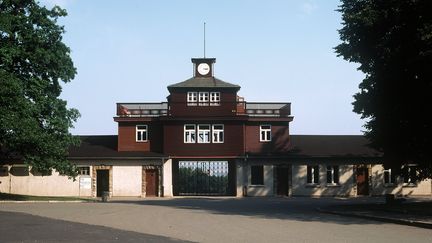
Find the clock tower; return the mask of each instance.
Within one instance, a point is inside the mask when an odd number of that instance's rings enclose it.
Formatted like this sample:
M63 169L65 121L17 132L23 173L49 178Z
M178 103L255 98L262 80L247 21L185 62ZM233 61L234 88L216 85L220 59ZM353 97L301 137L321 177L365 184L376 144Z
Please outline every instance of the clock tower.
M191 60L194 65L194 77L212 77L214 76L213 69L213 65L216 61L216 58L192 58Z

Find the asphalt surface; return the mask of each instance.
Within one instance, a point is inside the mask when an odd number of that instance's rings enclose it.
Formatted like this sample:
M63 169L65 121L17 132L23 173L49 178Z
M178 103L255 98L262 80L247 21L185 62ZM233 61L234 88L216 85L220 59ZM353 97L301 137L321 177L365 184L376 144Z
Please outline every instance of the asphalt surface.
M339 199L327 198L245 198L241 199L233 198L157 198L141 200L117 200L105 203L0 203L0 242L26 241L39 242L59 241L78 242L112 242L137 241L166 242L180 240L199 242L411 242L432 242L432 230L365 219L347 217L318 212L316 208L336 207L343 204L368 203L383 199L367 198ZM27 236L23 227L27 227L30 233L34 229L34 233ZM41 224L32 225L34 221ZM4 216L10 218L3 220Z
M90 225L46 218L45 217L35 216L23 213L9 212L0 212L0 242L186 242L165 237L114 229L106 227Z

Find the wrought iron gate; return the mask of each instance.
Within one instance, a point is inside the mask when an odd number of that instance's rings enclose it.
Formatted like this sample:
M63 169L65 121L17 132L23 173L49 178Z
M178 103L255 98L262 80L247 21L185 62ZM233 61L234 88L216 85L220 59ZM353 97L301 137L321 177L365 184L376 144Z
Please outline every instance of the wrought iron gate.
M178 195L209 195L213 196L224 195L228 195L229 180L228 177L229 167L227 161L179 161L177 182L176 182L178 193Z

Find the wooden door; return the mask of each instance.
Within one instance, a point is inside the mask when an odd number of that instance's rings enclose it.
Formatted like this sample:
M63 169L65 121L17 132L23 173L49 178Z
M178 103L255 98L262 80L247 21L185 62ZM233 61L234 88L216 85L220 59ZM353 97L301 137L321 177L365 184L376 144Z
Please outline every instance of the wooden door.
M157 196L157 192L158 186L157 188L158 183L157 176L158 178L157 170L155 169L148 169L145 171L146 191L146 196Z
M101 197L102 196L104 191L109 191L109 170L98 170L96 171L97 173L96 177L97 181L97 197Z
M276 174L277 182L277 195L280 196L288 196L288 173L289 175L288 168L286 167L277 167L276 171L277 175Z
M368 168L366 167L358 167L356 171L357 191L357 195L369 195L369 187L368 172Z

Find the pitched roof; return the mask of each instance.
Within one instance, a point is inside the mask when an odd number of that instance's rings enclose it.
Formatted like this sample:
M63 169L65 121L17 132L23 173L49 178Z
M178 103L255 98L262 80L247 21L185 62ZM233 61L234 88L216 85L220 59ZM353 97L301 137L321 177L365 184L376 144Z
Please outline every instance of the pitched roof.
M287 155L288 157L299 158L315 158L313 157L326 158L380 158L383 154L368 146L369 142L364 136L360 135L290 135L290 151Z
M168 90L169 90L180 88L223 88L240 89L240 86L223 81L214 77L193 77L189 79L175 84L173 84L168 86Z
M383 154L367 146L369 142L364 136L360 135L290 135L290 152L276 155L288 159L312 159L316 158L341 159L360 159L364 158L373 159L380 159ZM69 159L105 159L109 158L114 159L129 159L152 158L161 158L166 157L164 154L152 152L134 151L129 151L117 152L117 135L98 135L96 136L80 136L81 144L79 147L70 147L68 155ZM273 156L269 154L262 154L262 156ZM259 154L250 155L259 157Z
M135 151L117 151L117 135L98 135L96 136L80 136L81 141L81 145L78 147L70 147L68 157L71 159L78 159L91 158L95 159L100 158L124 159L127 158L131 159L146 158L152 157L153 158L159 158L166 157L162 154L153 152Z

